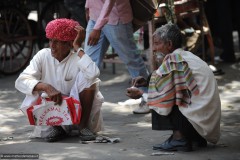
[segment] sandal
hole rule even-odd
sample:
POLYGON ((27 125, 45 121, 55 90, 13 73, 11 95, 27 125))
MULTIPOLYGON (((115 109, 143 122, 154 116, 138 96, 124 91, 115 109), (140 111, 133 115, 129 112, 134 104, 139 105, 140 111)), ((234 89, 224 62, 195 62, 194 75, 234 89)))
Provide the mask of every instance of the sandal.
POLYGON ((79 136, 82 141, 89 141, 96 140, 96 135, 93 134, 89 129, 85 128, 83 128, 79 133, 80 135, 79 136))

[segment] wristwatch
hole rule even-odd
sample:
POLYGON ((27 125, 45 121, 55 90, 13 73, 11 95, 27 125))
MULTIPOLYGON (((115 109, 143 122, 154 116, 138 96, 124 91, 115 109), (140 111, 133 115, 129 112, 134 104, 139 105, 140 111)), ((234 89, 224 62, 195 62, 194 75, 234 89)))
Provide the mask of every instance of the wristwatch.
POLYGON ((82 49, 81 47, 77 49, 76 53, 77 53, 78 55, 79 51, 83 51, 84 53, 83 47, 82 49))

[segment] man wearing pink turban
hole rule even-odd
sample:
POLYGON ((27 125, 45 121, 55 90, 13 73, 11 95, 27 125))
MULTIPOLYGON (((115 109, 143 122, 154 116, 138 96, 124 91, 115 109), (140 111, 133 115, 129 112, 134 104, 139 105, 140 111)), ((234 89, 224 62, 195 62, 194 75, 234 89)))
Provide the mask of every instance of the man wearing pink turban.
MULTIPOLYGON (((97 66, 88 55, 84 53, 81 47, 81 44, 84 40, 85 36, 84 29, 74 20, 62 18, 63 19, 56 19, 48 23, 46 27, 46 36, 49 40, 50 48, 46 48, 42 49, 34 56, 29 65, 19 76, 15 82, 15 86, 18 90, 27 95, 20 108, 23 108, 32 104, 42 93, 47 94, 48 97, 57 104, 62 104, 62 95, 72 96, 81 102, 82 110, 82 115, 80 124, 77 126, 82 140, 93 140, 95 137, 95 133, 102 129, 102 119, 100 111, 103 97, 98 90, 98 82, 101 81, 97 78, 100 73, 97 66)), ((43 138, 49 142, 57 141, 65 137, 72 127, 68 126, 36 126, 32 136, 43 138)))

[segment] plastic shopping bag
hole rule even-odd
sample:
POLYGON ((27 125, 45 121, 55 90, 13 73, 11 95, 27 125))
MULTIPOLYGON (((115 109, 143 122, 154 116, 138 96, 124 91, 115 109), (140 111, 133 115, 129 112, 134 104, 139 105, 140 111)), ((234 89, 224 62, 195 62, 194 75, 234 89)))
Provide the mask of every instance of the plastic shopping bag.
POLYGON ((81 105, 79 101, 71 97, 63 97, 63 101, 61 105, 54 105, 54 102, 47 98, 45 98, 39 97, 35 105, 31 106, 27 109, 27 114, 29 122, 32 125, 39 125, 37 126, 46 125, 51 126, 68 125, 79 124, 80 122, 82 110, 81 105))

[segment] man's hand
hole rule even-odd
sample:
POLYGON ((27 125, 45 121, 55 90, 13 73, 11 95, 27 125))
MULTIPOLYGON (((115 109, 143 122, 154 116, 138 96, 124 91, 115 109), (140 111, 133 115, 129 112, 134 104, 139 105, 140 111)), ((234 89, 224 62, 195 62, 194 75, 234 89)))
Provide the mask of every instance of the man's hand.
POLYGON ((78 34, 77 35, 73 43, 73 46, 75 51, 79 48, 80 48, 82 44, 85 39, 85 35, 86 35, 85 29, 81 26, 76 26, 74 29, 76 30, 78 34))
POLYGON ((148 83, 147 84, 147 80, 146 80, 141 76, 137 77, 132 80, 132 85, 135 87, 147 87, 148 83))
POLYGON ((89 15, 89 9, 87 8, 85 9, 86 21, 88 22, 90 18, 89 15))
POLYGON ((131 98, 134 99, 138 99, 142 97, 143 91, 135 87, 130 87, 132 88, 127 88, 127 90, 126 95, 131 98))
POLYGON ((49 84, 43 83, 42 82, 38 83, 34 88, 34 91, 43 91, 47 94, 50 99, 50 100, 55 102, 55 105, 61 105, 62 103, 62 96, 61 92, 60 92, 54 88, 54 87, 49 84))
POLYGON ((94 30, 90 33, 87 44, 91 46, 96 45, 98 42, 100 38, 101 30, 97 30, 93 29, 94 30))
POLYGON ((47 85, 46 89, 45 90, 45 91, 50 99, 55 102, 55 105, 61 105, 62 103, 62 96, 61 92, 60 92, 50 85, 47 85))

